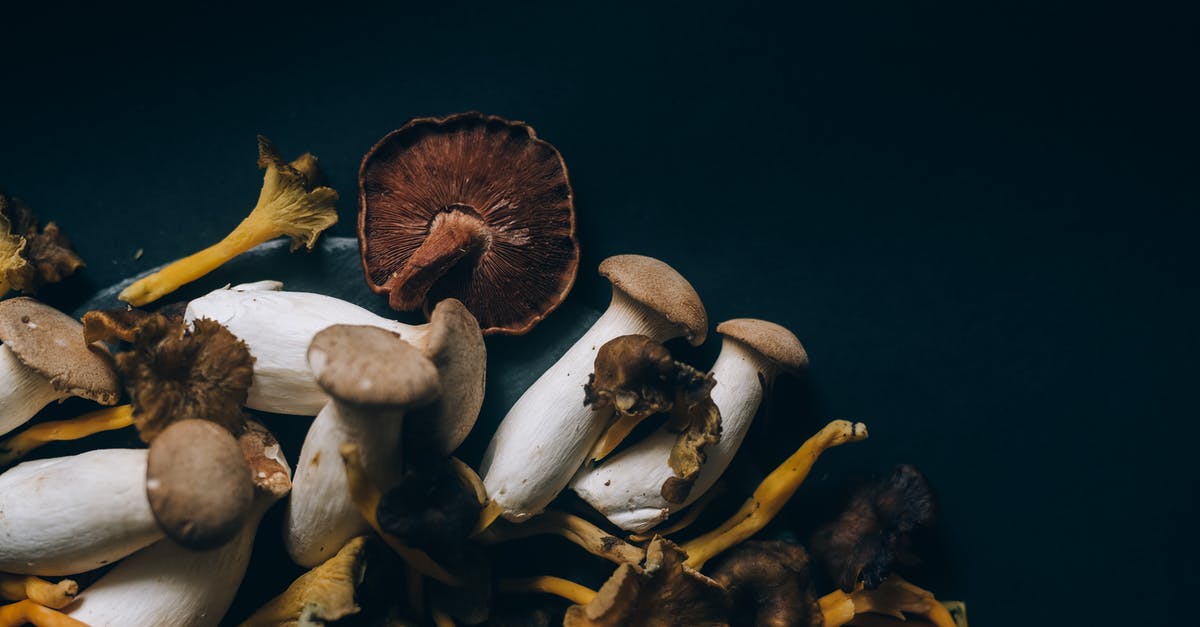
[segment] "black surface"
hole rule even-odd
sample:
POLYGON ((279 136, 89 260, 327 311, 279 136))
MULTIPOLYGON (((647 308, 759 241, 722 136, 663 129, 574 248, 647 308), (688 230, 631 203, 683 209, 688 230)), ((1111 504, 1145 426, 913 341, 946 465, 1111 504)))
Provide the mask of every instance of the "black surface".
MULTIPOLYGON (((46 298, 69 310, 98 289, 219 239, 253 204, 261 178, 254 166, 254 134, 267 134, 288 154, 313 150, 343 198, 336 236, 353 234, 357 160, 374 141, 412 116, 475 109, 526 120, 563 152, 576 191, 582 258, 580 279, 568 302, 579 311, 604 307, 608 288, 593 270, 609 254, 638 251, 668 260, 696 285, 714 322, 737 315, 769 318, 795 330, 810 351, 811 376, 780 391, 805 409, 776 408, 751 460, 765 468, 826 417, 851 417, 869 423, 871 440, 824 457, 807 492, 814 498, 846 476, 884 472, 900 460, 921 466, 943 497, 940 553, 921 581, 944 597, 967 600, 974 624, 1156 625, 1184 619, 1197 579, 1191 517, 1196 480, 1194 240, 1197 226, 1197 20, 1187 10, 1134 6, 874 2, 798 8, 684 2, 655 8, 584 8, 530 3, 360 9, 352 5, 114 9, 0 9, 0 184, 71 233, 90 267, 46 298)), ((536 350, 538 334, 489 341, 493 352, 536 350)), ((717 352, 714 341, 693 356, 706 364, 717 352)))

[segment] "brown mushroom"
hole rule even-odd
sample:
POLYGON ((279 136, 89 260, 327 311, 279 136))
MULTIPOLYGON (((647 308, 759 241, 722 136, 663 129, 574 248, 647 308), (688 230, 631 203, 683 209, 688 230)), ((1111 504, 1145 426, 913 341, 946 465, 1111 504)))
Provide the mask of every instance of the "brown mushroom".
POLYGON ((71 396, 79 396, 107 405, 116 404, 121 388, 106 349, 85 343, 81 324, 53 308, 26 296, 0 301, 0 366, 0 434, 6 433, 26 422, 48 403, 71 396))
POLYGON ((477 319, 484 334, 523 335, 559 305, 573 285, 579 260, 572 192, 562 158, 552 145, 538 138, 529 125, 471 111, 440 118, 416 118, 384 137, 364 156, 359 173, 360 205, 358 228, 363 264, 368 286, 377 293, 389 295, 389 305, 398 310, 426 309, 444 298, 458 298, 477 319))
POLYGON ((759 627, 822 627, 823 618, 810 574, 810 558, 801 546, 781 541, 746 542, 732 550, 712 574, 712 578, 728 590, 732 600, 734 624, 755 625, 759 627))
POLYGON ((228 430, 210 421, 190 419, 172 423, 153 439, 148 453, 146 483, 147 497, 153 514, 167 536, 185 547, 202 550, 221 546, 241 530, 250 511, 254 495, 249 468, 238 442, 228 430))
POLYGON ((20 200, 0 193, 0 268, 4 268, 4 272, 0 272, 0 296, 11 288, 33 293, 43 284, 56 283, 71 275, 86 264, 73 250, 69 241, 54 222, 49 222, 43 227, 39 227, 36 215, 20 200))

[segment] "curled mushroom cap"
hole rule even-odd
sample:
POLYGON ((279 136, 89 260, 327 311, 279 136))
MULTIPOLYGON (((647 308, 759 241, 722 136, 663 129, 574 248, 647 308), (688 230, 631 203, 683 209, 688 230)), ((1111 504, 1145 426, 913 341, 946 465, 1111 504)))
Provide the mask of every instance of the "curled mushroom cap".
POLYGON ((692 285, 672 268, 660 260, 640 255, 626 254, 608 257, 599 265, 599 273, 610 281, 616 291, 656 312, 677 328, 681 334, 694 346, 699 346, 706 338, 708 321, 706 311, 692 285))
POLYGON ((559 305, 573 284, 579 260, 572 194, 564 162, 555 147, 537 137, 528 125, 470 111, 441 118, 416 118, 383 138, 364 157, 359 172, 360 204, 358 227, 363 264, 369 287, 375 292, 388 294, 391 307, 409 311, 449 297, 460 299, 477 318, 484 334, 524 334, 559 305))
POLYGON ((23 364, 47 378, 53 387, 66 395, 79 396, 107 405, 115 404, 119 398, 120 386, 107 354, 103 349, 85 343, 81 324, 65 314, 32 298, 21 297, 0 301, 0 341, 20 359, 23 364))
POLYGON ((733 601, 735 624, 752 624, 762 627, 820 627, 825 624, 811 578, 809 556, 800 545, 771 540, 770 542, 746 542, 733 549, 712 574, 712 578, 728 590, 733 601))
POLYGON ((39 225, 37 216, 30 208, 18 199, 0 193, 0 267, 8 272, 0 272, 0 295, 7 291, 3 284, 7 280, 8 286, 29 293, 35 292, 42 284, 57 283, 86 265, 73 249, 70 242, 53 221, 43 227, 39 225))

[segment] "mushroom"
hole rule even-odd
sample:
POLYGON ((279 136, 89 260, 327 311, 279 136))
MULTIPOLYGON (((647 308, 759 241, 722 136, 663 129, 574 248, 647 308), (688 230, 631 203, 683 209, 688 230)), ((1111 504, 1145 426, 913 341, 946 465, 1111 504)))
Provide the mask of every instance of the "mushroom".
POLYGON ((936 627, 958 627, 949 609, 937 601, 932 593, 908 582, 894 574, 885 580, 875 590, 867 590, 859 586, 851 593, 837 590, 820 598, 819 603, 824 620, 823 627, 841 627, 848 624, 878 624, 869 621, 876 618, 895 618, 907 625, 906 615, 920 616, 936 627))
POLYGON ((50 402, 74 396, 80 396, 107 405, 114 405, 119 398, 120 386, 117 375, 104 349, 84 342, 81 324, 53 308, 26 296, 0 301, 0 367, 0 434, 6 433, 25 423, 50 402))
POLYGON ((0 297, 13 288, 29 293, 34 292, 43 284, 56 283, 69 276, 85 265, 83 261, 73 250, 69 241, 54 222, 47 223, 44 228, 39 226, 36 215, 20 200, 0 193, 0 297))
POLYGON ((642 334, 657 342, 684 335, 694 346, 704 342, 708 319, 698 296, 686 280, 666 264, 655 259, 634 255, 621 255, 605 259, 598 271, 613 283, 613 298, 607 310, 581 338, 520 397, 499 425, 483 457, 480 470, 491 500, 484 520, 501 515, 518 522, 542 511, 569 482, 608 423, 609 412, 585 406, 585 377, 592 372, 598 348, 621 335, 642 334))
POLYGON ((18 602, 0 606, 0 626, 7 627, 18 627, 29 624, 35 627, 91 627, 65 615, 60 611, 48 608, 31 600, 27 599, 18 602))
POLYGON ((765 542, 746 542, 733 549, 712 574, 712 578, 728 591, 732 601, 734 624, 767 627, 822 627, 824 620, 811 577, 809 556, 801 546, 781 541, 765 542))
POLYGON ((150 449, 101 449, 67 457, 24 462, 0 476, 0 571, 45 576, 69 575, 99 568, 168 536, 196 547, 214 546, 230 536, 227 521, 245 519, 248 509, 242 486, 246 481, 244 462, 236 474, 230 469, 230 448, 237 452, 232 436, 220 428, 188 421, 174 424, 152 443, 150 449))
POLYGON ((357 444, 367 477, 375 485, 390 486, 399 479, 404 413, 432 402, 443 392, 435 365, 395 333, 372 326, 334 325, 316 334, 308 351, 308 360, 317 383, 332 399, 313 421, 301 450, 293 490, 285 517, 285 544, 294 562, 310 568, 331 557, 346 541, 370 530, 347 493, 345 467, 338 463, 340 446, 347 441, 357 444))
POLYGON ((861 581, 867 590, 876 589, 891 570, 893 563, 906 557, 910 536, 915 530, 930 525, 935 518, 936 506, 931 488, 923 474, 912 465, 898 465, 889 478, 859 489, 839 517, 816 531, 811 542, 814 555, 820 560, 839 588, 846 592, 852 592, 861 581))
POLYGON ((571 483, 571 487, 579 496, 621 529, 642 533, 654 527, 673 513, 695 502, 720 478, 737 452, 763 399, 764 393, 779 371, 795 372, 807 364, 806 352, 796 336, 780 325, 756 319, 733 319, 719 324, 716 331, 723 335, 722 348, 709 374, 716 382, 710 395, 720 412, 721 427, 720 440, 705 449, 706 458, 690 491, 684 499, 672 499, 670 487, 678 473, 669 462, 678 437, 667 425, 595 467, 582 467, 571 483))
POLYGON ((68 615, 93 627, 126 627, 132 625, 154 625, 158 627, 202 627, 218 625, 229 608, 246 572, 259 523, 271 505, 286 495, 291 486, 289 468, 274 437, 260 425, 249 421, 237 440, 254 484, 254 499, 248 516, 234 538, 219 548, 203 551, 191 550, 169 540, 160 541, 127 558, 80 594, 76 603, 67 608, 68 615))
POLYGON ((384 494, 377 508, 377 520, 383 530, 407 545, 424 551, 434 556, 455 558, 459 556, 478 519, 482 504, 472 487, 466 484, 447 458, 434 458, 416 462, 406 461, 403 472, 384 494))
POLYGON ((172 263, 152 274, 134 282, 121 292, 118 298, 135 306, 146 305, 211 272, 227 261, 263 242, 285 235, 291 238, 293 251, 303 245, 311 251, 320 233, 337 222, 336 203, 338 195, 332 188, 314 185, 319 174, 315 157, 307 153, 290 164, 284 162, 267 138, 258 136, 258 167, 266 169, 263 186, 257 203, 249 215, 228 235, 215 245, 172 263))
POLYGON ((54 609, 60 609, 73 601, 78 592, 78 584, 74 580, 64 579, 54 583, 32 576, 19 576, 0 573, 0 599, 15 601, 28 599, 37 604, 54 609))
POLYGON ((26 239, 12 231, 12 224, 7 215, 8 198, 0 193, 0 296, 7 294, 12 288, 21 289, 25 282, 29 269, 29 264, 24 255, 27 245, 26 239))
POLYGON ((471 111, 442 118, 416 118, 384 137, 364 157, 360 168, 358 232, 364 270, 369 288, 379 294, 388 294, 391 307, 407 312, 449 298, 459 299, 478 320, 484 334, 523 335, 560 304, 574 283, 579 259, 572 193, 563 159, 553 146, 537 137, 529 125, 471 111))
POLYGON ((280 595, 268 602, 242 623, 240 627, 270 627, 284 625, 299 625, 322 624, 335 621, 358 613, 360 609, 355 602, 355 590, 362 581, 366 568, 364 548, 366 544, 365 536, 353 539, 340 549, 337 554, 298 578, 280 595))
POLYGON ((445 389, 454 391, 408 419, 410 429, 435 441, 441 452, 450 453, 464 440, 476 421, 483 400, 486 371, 486 349, 476 321, 460 302, 449 298, 438 303, 427 324, 414 326, 383 318, 351 303, 324 295, 283 291, 279 282, 264 281, 215 291, 189 303, 185 317, 189 322, 203 317, 219 321, 245 342, 255 359, 253 382, 245 405, 251 409, 297 415, 315 416, 330 399, 315 381, 305 358, 310 343, 318 332, 335 324, 366 325, 391 330, 419 349, 438 369, 445 389))

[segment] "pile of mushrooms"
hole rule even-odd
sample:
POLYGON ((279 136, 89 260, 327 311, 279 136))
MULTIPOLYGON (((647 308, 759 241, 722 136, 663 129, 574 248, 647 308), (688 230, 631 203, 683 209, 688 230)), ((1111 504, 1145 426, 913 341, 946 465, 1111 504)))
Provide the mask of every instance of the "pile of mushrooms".
MULTIPOLYGON (((738 317, 716 325, 721 351, 708 369, 678 359, 672 346, 703 345, 710 331, 707 312, 692 284, 666 262, 642 255, 609 256, 596 270, 613 285, 609 307, 506 411, 479 460, 454 456, 473 430, 485 401, 487 335, 523 335, 558 307, 575 281, 579 258, 572 191, 561 155, 527 125, 477 113, 415 119, 371 147, 359 167, 359 247, 366 285, 398 310, 423 310, 427 323, 406 324, 328 295, 290 291, 268 276, 153 310, 123 307, 87 312, 81 322, 27 296, 0 303, 0 626, 213 626, 224 623, 250 564, 256 537, 278 538, 290 561, 308 571, 254 612, 232 617, 248 626, 367 624, 632 626, 693 625, 875 625, 910 619, 939 627, 966 626, 964 606, 943 602, 900 576, 938 509, 925 476, 909 464, 851 494, 842 513, 825 519, 804 545, 792 534, 767 531, 825 453, 868 437, 864 423, 833 419, 798 447, 741 500, 723 479, 778 378, 804 371, 809 355, 791 330, 769 321, 738 317), (577 547, 579 564, 590 564, 598 589, 503 558, 513 551, 556 551, 564 564, 577 547), (38 457, 43 444, 131 428, 145 446, 95 448, 65 457, 38 457), (42 407, 73 395, 101 405, 72 420, 39 420, 42 407), (284 451, 266 425, 290 423, 308 428, 302 446, 284 451), (260 524, 277 505, 283 528, 260 524)), ((220 243, 130 283, 119 298, 142 308, 259 243, 284 234, 309 248, 336 219, 337 192, 321 186, 315 156, 285 162, 268 141, 259 137, 259 165, 267 172, 251 215, 220 243)), ((83 263, 45 261, 45 251, 70 251, 53 222, 44 229, 1 194, 0 288, 28 290, 76 271, 83 263)))

